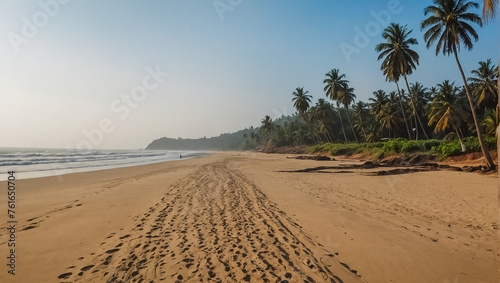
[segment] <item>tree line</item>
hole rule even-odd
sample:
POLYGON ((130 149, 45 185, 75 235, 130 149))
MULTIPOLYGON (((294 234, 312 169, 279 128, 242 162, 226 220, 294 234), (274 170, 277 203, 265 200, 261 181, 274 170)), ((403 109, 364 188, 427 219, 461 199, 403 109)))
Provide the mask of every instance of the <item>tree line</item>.
MULTIPOLYGON (((460 0, 434 0, 433 4, 424 9, 425 18, 419 27, 426 32, 423 37, 427 48, 433 48, 436 55, 452 55, 463 80, 459 83, 445 80, 434 86, 425 86, 418 82, 410 82, 409 78, 419 65, 419 54, 411 48, 419 43, 416 38, 411 37, 412 30, 405 25, 391 23, 382 33, 383 41, 374 48, 379 54, 377 60, 381 62, 381 69, 386 81, 394 83, 395 89, 388 93, 382 90, 375 90, 368 101, 356 101, 355 91, 346 76, 337 67, 326 73, 323 82, 326 99, 321 98, 312 106, 312 96, 302 87, 296 88, 292 95, 292 102, 298 114, 279 125, 268 116, 263 119, 258 132, 245 135, 247 148, 271 141, 276 146, 309 145, 323 143, 375 142, 392 138, 402 137, 412 140, 435 138, 458 139, 464 152, 463 138, 473 135, 477 136, 481 150, 489 168, 495 167, 484 141, 484 135, 495 136, 496 129, 499 124, 498 97, 498 67, 489 59, 479 62, 469 74, 465 74, 458 56, 462 49, 471 50, 478 37, 475 27, 482 27, 483 21, 480 16, 469 10, 480 7, 477 3, 460 0)), ((487 20, 493 17, 498 1, 485 0, 483 16, 487 20)))

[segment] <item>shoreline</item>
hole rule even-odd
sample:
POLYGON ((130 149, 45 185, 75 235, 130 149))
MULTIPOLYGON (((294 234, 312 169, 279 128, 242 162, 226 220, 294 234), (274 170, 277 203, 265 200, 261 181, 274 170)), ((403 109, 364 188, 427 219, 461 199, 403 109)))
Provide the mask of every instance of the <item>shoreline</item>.
MULTIPOLYGON (((204 156, 213 154, 213 152, 203 151, 195 152, 197 151, 165 151, 170 153, 174 152, 183 153, 187 153, 187 155, 182 155, 182 158, 162 160, 137 161, 131 160, 127 163, 120 163, 108 165, 98 165, 79 167, 70 167, 66 165, 70 163, 55 163, 51 165, 51 168, 45 169, 26 171, 17 169, 18 165, 11 165, 13 166, 4 165, 1 167, 10 167, 7 168, 9 172, 14 171, 23 179, 28 179, 48 177, 55 176, 59 176, 77 173, 91 172, 98 171, 131 167, 175 161, 184 160, 203 157, 204 156)), ((0 181, 6 181, 7 172, 0 172, 0 181)), ((129 152, 126 150, 114 150, 118 151, 129 152)), ((111 150, 103 150, 104 153, 111 150)), ((70 156, 69 159, 74 158, 70 156)), ((11 147, 6 149, 12 149, 11 147)), ((98 162, 97 160, 92 162, 98 162)))
MULTIPOLYGON (((335 275, 347 282, 365 281, 370 282, 405 282, 469 280, 498 281, 498 215, 496 199, 496 178, 492 176, 446 171, 419 172, 392 176, 369 176, 366 169, 327 170, 323 172, 297 173, 292 171, 324 165, 324 161, 286 159, 287 155, 244 152, 220 152, 200 158, 63 175, 62 182, 56 177, 18 180, 18 275, 9 278, 6 271, 0 274, 0 281, 33 282, 108 280, 115 276, 131 279, 173 278, 180 275, 186 280, 193 270, 182 264, 183 249, 190 244, 189 257, 196 264, 211 262, 215 278, 223 279, 232 274, 234 281, 245 280, 247 274, 253 281, 267 273, 264 267, 258 265, 243 274, 237 263, 251 265, 246 259, 258 260, 260 255, 277 270, 277 276, 300 276, 272 257, 251 251, 259 249, 257 243, 266 245, 262 252, 280 247, 288 254, 287 258, 305 274, 323 279, 318 271, 330 266, 325 276, 335 275), (238 255, 236 260, 221 257, 230 253, 231 242, 243 239, 242 248, 248 256, 238 255), (220 243, 215 242, 209 227, 215 228, 220 243), (231 271, 227 273, 217 259, 228 263, 231 271), (307 257, 316 269, 309 269, 305 263, 307 257), (131 266, 120 272, 122 260, 131 266), (269 229, 273 230, 274 238, 268 238, 269 229), (147 239, 151 248, 142 249, 147 239), (227 215, 226 227, 220 215, 227 215), (232 204, 241 204, 230 209, 224 208, 232 204), (177 242, 186 235, 186 243, 177 242), (135 266, 144 258, 144 266, 135 266), (200 236, 206 244, 197 243, 200 236), (186 221, 177 221, 176 214, 186 221), (258 219, 265 219, 270 228, 258 219), (293 246, 302 246, 301 250, 295 250, 293 246), (172 268, 160 268, 162 263, 172 268), (223 231, 234 234, 230 238, 223 231), (184 230, 188 233, 176 235, 184 230)), ((0 256, 7 256, 5 232, 6 214, 1 214, 0 256)), ((200 266, 199 278, 211 278, 210 269, 200 266)), ((355 160, 325 161, 333 165, 362 163, 355 160)), ((6 207, 6 198, 1 198, 0 207, 6 207)), ((274 254, 284 255, 278 248, 274 254)), ((0 186, 6 186, 6 181, 0 181, 0 186)))

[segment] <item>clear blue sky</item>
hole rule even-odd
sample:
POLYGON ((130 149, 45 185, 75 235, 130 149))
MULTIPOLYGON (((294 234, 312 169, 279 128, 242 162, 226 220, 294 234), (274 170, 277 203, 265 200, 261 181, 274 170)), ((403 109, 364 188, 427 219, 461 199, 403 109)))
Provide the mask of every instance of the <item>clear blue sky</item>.
MULTIPOLYGON (((418 81, 429 87, 446 79, 461 81, 454 57, 435 56, 435 51, 426 49, 419 25, 424 18, 423 8, 431 4, 431 0, 337 1, 258 0, 112 1, 72 1, 54 6, 55 0, 42 0, 41 3, 53 3, 44 10, 37 1, 3 0, 0 5, 1 31, 0 54, 0 96, 3 100, 0 115, 0 146, 45 147, 75 147, 86 139, 96 148, 143 148, 153 139, 165 136, 191 138, 215 136, 221 133, 235 131, 252 125, 257 126, 265 115, 276 116, 293 113, 291 94, 296 87, 305 87, 316 100, 324 97, 322 81, 331 68, 340 68, 355 89, 358 99, 366 101, 376 89, 393 90, 394 86, 385 82, 374 48, 381 40, 382 28, 372 13, 390 14, 390 21, 408 25, 419 42, 415 49, 420 55, 420 65, 409 81, 418 81), (119 99, 142 84, 149 67, 170 74, 131 106, 119 99), (343 43, 359 48, 348 60, 340 48, 343 43), (370 33, 360 45, 355 44, 356 28, 370 33), (104 118, 107 132, 100 135, 94 131, 104 118), (36 31, 30 30, 23 18, 35 26, 36 31), (387 5, 398 2, 394 9, 389 9, 387 5)), ((466 73, 490 57, 497 65, 499 60, 499 20, 477 29, 480 37, 472 52, 463 50, 459 55, 466 73)))

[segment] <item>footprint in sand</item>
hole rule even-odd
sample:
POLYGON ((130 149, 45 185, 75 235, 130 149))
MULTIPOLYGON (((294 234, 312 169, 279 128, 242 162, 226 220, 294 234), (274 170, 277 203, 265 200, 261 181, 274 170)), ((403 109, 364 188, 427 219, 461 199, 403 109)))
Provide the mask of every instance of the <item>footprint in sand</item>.
POLYGON ((58 276, 59 279, 66 279, 68 278, 73 274, 70 272, 66 273, 65 273, 58 276))
POLYGON ((87 266, 86 266, 82 268, 81 267, 81 271, 87 271, 93 267, 95 266, 93 265, 89 265, 87 266))

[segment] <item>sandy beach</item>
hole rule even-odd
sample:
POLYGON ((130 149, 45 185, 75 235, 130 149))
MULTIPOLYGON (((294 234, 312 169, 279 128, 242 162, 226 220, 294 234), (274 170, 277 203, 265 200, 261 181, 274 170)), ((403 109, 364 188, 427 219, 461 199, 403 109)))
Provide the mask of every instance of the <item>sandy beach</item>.
MULTIPOLYGON (((498 180, 495 175, 440 170, 385 176, 372 174, 383 169, 330 169, 299 172, 308 168, 362 163, 354 160, 322 161, 287 159, 287 155, 223 152, 201 158, 148 165, 17 181, 18 208, 16 276, 9 275, 6 268, 7 246, 7 213, 0 214, 0 254, 3 259, 0 276, 0 282, 319 282, 499 282, 499 242, 497 188, 498 180)), ((7 197, 1 197, 0 207, 7 208, 7 197)), ((6 182, 0 182, 2 189, 7 187, 6 182)))

